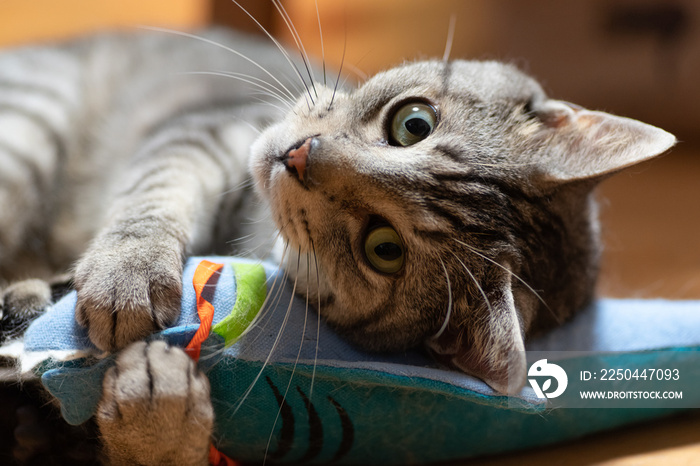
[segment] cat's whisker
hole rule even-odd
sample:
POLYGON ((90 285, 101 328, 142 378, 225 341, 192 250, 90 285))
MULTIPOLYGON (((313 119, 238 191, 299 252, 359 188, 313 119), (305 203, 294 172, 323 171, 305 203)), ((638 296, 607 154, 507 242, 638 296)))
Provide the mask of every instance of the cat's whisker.
MULTIPOLYGON (((285 267, 284 264, 287 260, 288 252, 290 251, 289 242, 285 240, 282 254, 279 261, 278 274, 279 276, 279 270, 283 270, 282 284, 278 289, 277 295, 275 297, 272 301, 273 305, 269 306, 269 310, 276 309, 281 299, 281 294, 289 275, 289 267, 285 267)), ((288 226, 291 220, 288 220, 286 224, 282 225, 276 232, 274 240, 271 244, 274 246, 282 235, 282 231, 288 226)), ((252 340, 251 344, 254 344, 263 333, 262 331, 252 340)), ((261 320, 264 316, 262 311, 258 314, 261 320)), ((262 327, 263 331, 266 328, 267 322, 262 327)), ((249 329, 253 328, 249 325, 249 329)), ((277 279, 275 276, 275 283, 277 279)), ((265 309, 266 313, 267 309, 265 309)))
POLYGON ((326 110, 330 110, 333 104, 337 91, 339 82, 342 72, 346 54, 347 46, 347 32, 346 30, 344 41, 343 52, 340 65, 338 72, 331 99, 329 104, 326 110))
POLYGON ((271 107, 275 109, 282 114, 287 111, 296 115, 296 111, 292 108, 287 107, 287 109, 283 108, 278 104, 264 98, 263 96, 269 96, 271 95, 264 92, 252 92, 249 94, 251 97, 251 101, 259 103, 262 106, 267 106, 271 107))
POLYGON ((239 3, 235 0, 231 0, 234 4, 246 14, 257 26, 273 43, 280 51, 282 53, 286 60, 296 73, 301 82, 306 90, 306 94, 313 104, 314 103, 309 87, 298 68, 291 58, 289 54, 286 50, 274 36, 250 13, 239 3))
POLYGON ((320 39, 321 51, 322 62, 323 78, 323 83, 325 87, 327 85, 325 53, 323 35, 320 16, 318 4, 318 0, 315 0, 315 4, 317 16, 320 39))
POLYGON ((320 334, 321 312, 320 278, 317 255, 313 239, 310 239, 314 258, 316 279, 317 309, 317 329, 315 351, 313 368, 309 393, 309 400, 312 399, 317 363, 318 359, 319 345, 320 334))
POLYGON ((452 251, 450 251, 451 253, 462 266, 465 270, 475 285, 482 296, 490 314, 493 314, 493 308, 488 297, 483 288, 478 281, 471 271, 463 261, 452 251))
MULTIPOLYGON (((260 325, 261 321, 270 314, 271 311, 277 307, 281 298, 281 294, 284 289, 289 271, 285 270, 280 274, 283 269, 282 262, 286 256, 288 251, 288 244, 285 243, 280 263, 271 285, 267 287, 269 291, 267 293, 260 310, 251 323, 241 334, 241 338, 260 325), (276 286, 281 275, 279 286, 276 286)), ((252 346, 262 334, 261 332, 250 342, 246 342, 252 346)), ((266 281, 266 285, 270 282, 269 277, 266 281)), ((266 324, 261 327, 264 329, 266 324)))
POLYGON ((283 113, 286 111, 290 111, 294 113, 292 108, 286 105, 285 104, 286 110, 278 103, 272 101, 267 97, 276 97, 268 92, 264 91, 251 91, 248 95, 252 96, 252 101, 259 103, 264 106, 269 106, 276 109, 281 113, 283 113))
MULTIPOLYGON (((270 92, 285 100, 287 103, 292 104, 296 101, 296 96, 285 95, 285 91, 272 83, 261 78, 249 74, 232 71, 222 70, 224 71, 219 71, 199 72, 203 73, 227 77, 236 78, 244 82, 252 84, 259 88, 270 92)), ((194 74, 197 72, 193 72, 190 74, 194 74)))
POLYGON ((265 80, 249 75, 242 73, 219 71, 194 71, 192 72, 181 72, 177 74, 194 75, 206 75, 230 78, 249 84, 264 91, 264 95, 270 96, 278 100, 291 110, 293 107, 294 100, 283 95, 283 91, 265 80))
POLYGON ((272 0, 273 5, 275 6, 290 32, 300 54, 303 63, 305 67, 315 96, 318 98, 318 94, 314 84, 315 80, 312 69, 310 67, 310 61, 300 36, 298 32, 286 10, 279 0, 272 0))
POLYGON ((245 221, 242 221, 241 224, 250 225, 254 225, 266 222, 267 221, 269 217, 260 217, 262 218, 254 219, 249 219, 245 221))
MULTIPOLYGON (((291 307, 291 302, 289 307, 268 355, 258 373, 236 404, 231 414, 231 417, 235 416, 254 388, 268 364, 279 342, 287 323, 291 307)), ((263 311, 265 304, 272 293, 269 293, 264 302, 263 307, 254 320, 256 324, 262 319, 267 312, 277 308, 278 302, 281 297, 281 293, 285 286, 287 275, 287 271, 285 270, 282 281, 278 289, 275 297, 272 301, 272 305, 263 311)), ((241 335, 247 334, 253 327, 252 323, 241 335)), ((296 291, 296 280, 295 282, 292 294, 296 291)), ((273 283, 276 283, 278 274, 277 274, 273 283)), ((258 340, 256 337, 251 344, 258 340)), ((288 248, 285 248, 285 256, 287 251, 288 248)), ((258 336, 262 335, 262 330, 258 336)))
MULTIPOLYGON (((254 235, 247 235, 251 238, 242 242, 238 243, 238 245, 240 252, 244 257, 259 258, 266 258, 270 257, 272 249, 274 249, 274 245, 277 240, 276 236, 271 237, 269 244, 266 240, 261 240, 259 235, 252 234, 254 235), (259 243, 254 247, 243 248, 242 245, 249 241, 254 241, 259 243), (273 247, 268 247, 271 243, 273 247), (259 252, 263 249, 263 253, 259 252)), ((235 242, 232 246, 236 246, 235 242)))
POLYGON ((258 258, 266 259, 272 256, 272 252, 275 248, 280 235, 279 232, 272 231, 265 235, 258 233, 253 233, 235 238, 231 240, 226 241, 226 245, 239 248, 237 254, 241 254, 245 257, 258 258), (243 246, 250 242, 254 242, 259 243, 254 247, 243 248, 243 246), (259 253, 262 249, 263 253, 259 253))
MULTIPOLYGON (((264 303, 265 305, 269 301, 272 305, 265 307, 264 305, 256 318, 256 322, 262 322, 262 319, 268 316, 268 314, 278 307, 281 300, 283 291, 289 275, 289 270, 285 267, 283 265, 287 257, 289 250, 289 244, 285 242, 283 253, 278 268, 278 272, 273 282, 273 287, 276 283, 279 275, 279 270, 283 270, 282 278, 273 298, 269 299, 272 294, 272 290, 268 294, 264 303)), ((249 343, 252 345, 263 335, 262 331, 249 343)), ((262 325, 261 330, 265 329, 270 319, 269 319, 262 325)), ((252 329, 252 325, 247 328, 252 329)), ((271 313, 269 317, 273 317, 271 313)))
MULTIPOLYGON (((298 353, 286 388, 271 430, 266 447, 263 459, 263 465, 265 464, 268 456, 268 453, 272 438, 283 407, 286 402, 287 396, 293 380, 300 357, 305 336, 306 324, 306 320, 308 313, 308 297, 302 332, 298 353)), ((297 261, 294 285, 294 290, 296 290, 298 279, 300 265, 301 249, 300 246, 297 253, 297 261)), ((294 293, 292 293, 283 325, 282 327, 286 326, 287 320, 290 314, 294 300, 294 293)), ((270 354, 271 355, 275 348, 276 343, 270 354)), ((307 281, 307 288, 308 286, 308 279, 307 281)))
POLYGON ((290 91, 284 84, 267 69, 254 60, 240 52, 230 47, 207 38, 190 33, 165 28, 148 26, 141 26, 143 29, 172 34, 193 39, 215 46, 232 53, 255 66, 272 79, 293 99, 295 98, 295 94, 290 91))
POLYGON ((350 77, 347 73, 343 78, 343 79, 339 86, 341 88, 345 88, 346 84, 350 78, 350 77))
POLYGON ((227 245, 237 245, 245 243, 250 241, 256 238, 257 234, 249 234, 247 235, 240 236, 238 237, 233 239, 226 242, 227 245))
MULTIPOLYGON (((257 102, 261 104, 263 106, 268 106, 272 107, 276 109, 281 113, 284 113, 285 110, 277 104, 274 103, 261 97, 253 97, 252 100, 257 102)), ((289 109, 290 112, 296 114, 296 113, 293 109, 289 109)), ((264 95, 264 93, 260 93, 258 94, 264 95)), ((250 95, 255 95, 255 93, 254 93, 250 95)))
POLYGON ((220 196, 222 198, 232 193, 240 190, 247 189, 251 188, 255 186, 255 181, 248 178, 243 180, 234 186, 227 190, 222 192, 220 196))
MULTIPOLYGON (((274 302, 284 288, 286 281, 286 270, 284 273, 279 287, 275 288, 283 268, 281 261, 277 268, 277 272, 272 280, 272 284, 270 284, 270 277, 266 278, 266 287, 268 291, 264 300, 261 305, 260 310, 250 323, 247 328, 243 330, 237 341, 239 341, 252 330, 257 327, 261 319, 266 316, 269 310, 276 308, 278 302, 274 302), (274 293, 276 298, 269 299, 274 293), (272 306, 267 305, 273 302, 272 306)), ((222 344, 220 348, 200 357, 202 361, 212 358, 226 350, 228 346, 222 344)), ((288 248, 286 243, 282 253, 282 260, 286 256, 288 248)))
POLYGON ((273 91, 259 87, 258 90, 251 90, 248 95, 257 96, 257 101, 267 105, 269 105, 277 109, 282 113, 289 111, 296 114, 293 109, 294 103, 284 96, 281 96, 273 91), (261 97, 270 97, 274 98, 274 101, 268 99, 264 99, 261 97), (282 103, 284 107, 280 106, 282 103))
MULTIPOLYGON (((241 123, 249 127, 254 132, 258 135, 262 134, 262 130, 251 123, 247 121, 242 121, 241 123)), ((249 183, 249 186, 253 186, 254 184, 253 180, 249 180, 245 182, 242 183, 249 183)))
POLYGON ((451 317, 453 304, 452 290, 451 283, 447 269, 441 257, 439 259, 445 275, 448 291, 448 303, 446 315, 442 325, 438 331, 430 338, 436 340, 444 333, 447 328, 451 317))
POLYGON ((476 248, 462 241, 455 239, 456 242, 464 246, 473 253, 493 264, 510 274, 528 289, 543 305, 553 316, 559 324, 564 322, 548 305, 538 292, 533 288, 523 279, 518 275, 506 267, 477 250, 476 248))
POLYGON ((362 81, 366 81, 369 77, 369 75, 363 71, 357 66, 354 64, 350 63, 346 63, 345 66, 350 72, 354 74, 362 81))
POLYGON ((443 55, 443 61, 446 62, 450 59, 449 58, 453 44, 455 31, 456 21, 456 15, 452 14, 450 17, 450 21, 449 23, 445 49, 443 55))

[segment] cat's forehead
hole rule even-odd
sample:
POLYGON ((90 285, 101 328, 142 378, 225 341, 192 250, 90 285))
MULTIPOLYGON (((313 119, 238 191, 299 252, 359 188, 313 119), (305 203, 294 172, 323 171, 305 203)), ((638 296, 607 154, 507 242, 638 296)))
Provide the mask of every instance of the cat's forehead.
POLYGON ((471 101, 488 102, 509 100, 516 101, 525 101, 544 94, 538 83, 512 66, 498 62, 486 61, 467 61, 463 60, 441 61, 436 60, 408 63, 377 74, 362 85, 353 94, 353 100, 371 112, 374 108, 382 106, 398 96, 406 95, 431 97, 452 96, 463 96, 471 101))

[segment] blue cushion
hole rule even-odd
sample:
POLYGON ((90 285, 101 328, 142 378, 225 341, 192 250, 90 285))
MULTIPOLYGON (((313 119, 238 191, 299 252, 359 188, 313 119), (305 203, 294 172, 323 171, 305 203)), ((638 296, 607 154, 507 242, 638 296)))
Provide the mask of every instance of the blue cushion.
MULTIPOLYGON (((283 462, 335 461, 347 464, 400 464, 444 461, 554 443, 594 432, 675 412, 677 408, 654 404, 625 408, 552 409, 555 400, 539 399, 529 385, 515 398, 502 397, 477 378, 441 368, 419 349, 397 354, 370 354, 339 338, 300 297, 292 297, 291 288, 274 265, 264 264, 271 297, 256 323, 242 339, 221 352, 224 340, 213 332, 204 345, 199 364, 210 379, 216 416, 215 437, 219 449, 233 458, 248 461, 262 461, 269 442, 268 459, 283 462)), ((567 324, 528 344, 528 352, 567 352, 559 363, 571 375, 592 367, 637 368, 653 367, 664 353, 650 350, 673 350, 681 357, 674 362, 682 371, 682 378, 672 388, 686 391, 683 407, 700 404, 692 389, 700 385, 700 301, 610 300, 599 300, 567 324)), ((64 417, 73 424, 80 424, 93 415, 101 394, 101 379, 115 356, 100 354, 88 340, 85 330, 75 324, 73 315, 76 298, 73 292, 30 326, 25 337, 25 352, 46 357, 35 369, 45 386, 60 400, 64 417), (67 358, 65 350, 76 352, 67 358)), ((175 326, 155 336, 184 347, 199 326, 192 278, 201 258, 191 258, 185 267, 181 316, 175 326)), ((236 301, 236 282, 232 267, 225 265, 214 295, 215 324, 227 316, 236 301)), ((230 264, 240 258, 207 257, 211 261, 230 264)))

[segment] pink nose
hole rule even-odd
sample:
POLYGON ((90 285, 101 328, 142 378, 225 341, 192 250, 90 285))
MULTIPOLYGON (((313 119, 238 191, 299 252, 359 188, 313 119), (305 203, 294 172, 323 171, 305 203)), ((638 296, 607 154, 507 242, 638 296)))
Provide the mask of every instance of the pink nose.
POLYGON ((300 181, 304 182, 304 177, 307 165, 307 160, 311 147, 313 138, 309 138, 304 141, 302 145, 295 149, 292 149, 285 155, 284 160, 285 167, 292 173, 296 173, 300 181))

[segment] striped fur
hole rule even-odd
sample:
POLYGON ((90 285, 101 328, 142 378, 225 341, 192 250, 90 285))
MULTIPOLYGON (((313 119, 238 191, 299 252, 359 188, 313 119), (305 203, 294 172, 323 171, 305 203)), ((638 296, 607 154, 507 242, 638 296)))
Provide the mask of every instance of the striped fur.
MULTIPOLYGON (((514 370, 517 390, 524 379, 523 336, 562 322, 592 298, 600 250, 593 188, 600 179, 622 168, 661 153, 675 142, 670 134, 645 124, 548 99, 537 83, 510 66, 494 62, 430 61, 406 64, 373 77, 356 90, 344 94, 323 88, 311 109, 302 102, 286 118, 266 131, 253 147, 252 169, 260 192, 267 200, 284 236, 304 254, 316 255, 322 271, 319 285, 303 266, 297 275, 301 289, 322 302, 321 313, 343 333, 361 345, 377 350, 396 350, 424 343, 446 363, 481 377, 499 391, 507 392, 508 369, 514 370), (376 217, 395 228, 405 247, 405 264, 397 274, 376 273, 364 257, 362 243, 369 223, 376 217), (392 116, 403 102, 429 102, 440 114, 434 133, 412 146, 391 146, 388 130, 392 116), (280 159, 287 149, 307 137, 315 138, 302 182, 287 172, 280 159)), ((301 265, 316 262, 302 259, 301 265)))

